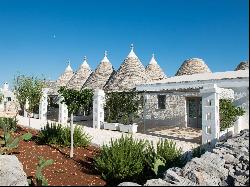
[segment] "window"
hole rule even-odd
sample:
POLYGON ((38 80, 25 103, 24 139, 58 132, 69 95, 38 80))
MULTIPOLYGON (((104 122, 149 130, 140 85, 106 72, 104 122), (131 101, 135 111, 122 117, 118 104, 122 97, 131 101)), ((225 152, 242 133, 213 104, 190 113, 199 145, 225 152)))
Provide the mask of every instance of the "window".
POLYGON ((158 97, 158 109, 166 109, 166 104, 165 106, 166 102, 166 95, 160 95, 156 96, 158 97))
POLYGON ((7 101, 11 101, 11 97, 7 97, 7 101))

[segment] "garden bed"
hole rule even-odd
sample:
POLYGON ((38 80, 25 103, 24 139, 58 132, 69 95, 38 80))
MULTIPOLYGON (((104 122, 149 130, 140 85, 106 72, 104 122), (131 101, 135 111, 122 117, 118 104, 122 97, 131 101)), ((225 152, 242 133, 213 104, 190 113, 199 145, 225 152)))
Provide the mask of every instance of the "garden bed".
POLYGON ((26 141, 21 141, 18 148, 14 150, 13 154, 17 156, 19 160, 22 164, 25 172, 28 178, 35 179, 35 174, 38 161, 38 156, 42 156, 46 159, 53 159, 54 163, 43 170, 43 174, 48 181, 48 186, 64 186, 68 185, 75 186, 77 185, 82 186, 91 186, 89 185, 98 186, 103 186, 107 184, 96 171, 93 166, 93 157, 98 153, 99 149, 93 146, 89 146, 86 148, 74 148, 74 156, 71 160, 69 157, 70 148, 65 148, 57 146, 39 145, 34 141, 36 137, 38 131, 25 128, 19 126, 16 132, 14 136, 18 136, 26 133, 27 132, 31 132, 34 136, 32 141, 24 142, 26 141))

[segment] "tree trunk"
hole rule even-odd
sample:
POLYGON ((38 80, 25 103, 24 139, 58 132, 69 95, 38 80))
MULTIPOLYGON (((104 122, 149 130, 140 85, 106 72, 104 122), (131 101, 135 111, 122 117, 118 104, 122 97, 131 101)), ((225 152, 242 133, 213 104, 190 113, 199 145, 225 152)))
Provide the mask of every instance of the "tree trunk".
POLYGON ((71 130, 71 143, 70 154, 70 158, 74 157, 73 156, 73 135, 74 131, 73 122, 73 113, 71 113, 71 120, 70 124, 71 130))
POLYGON ((30 126, 30 118, 31 114, 28 113, 29 119, 29 128, 30 126))

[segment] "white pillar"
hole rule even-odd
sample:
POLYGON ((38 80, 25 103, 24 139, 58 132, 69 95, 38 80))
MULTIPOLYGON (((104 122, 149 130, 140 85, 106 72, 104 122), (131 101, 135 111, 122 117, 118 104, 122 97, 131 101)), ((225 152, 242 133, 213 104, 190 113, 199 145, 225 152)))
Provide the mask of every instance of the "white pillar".
POLYGON ((43 120, 47 120, 47 107, 48 103, 47 98, 48 100, 48 94, 47 96, 48 89, 43 89, 42 94, 42 96, 40 100, 39 109, 39 119, 43 120))
POLYGON ((68 112, 67 105, 65 103, 61 103, 61 102, 63 99, 63 97, 61 96, 59 96, 59 109, 58 122, 64 124, 66 124, 68 120, 68 112))
POLYGON ((104 116, 104 106, 105 98, 105 94, 103 90, 97 89, 96 91, 95 89, 93 100, 93 128, 97 128, 98 129, 103 128, 104 116))
POLYGON ((27 98, 26 101, 26 102, 24 106, 24 117, 28 117, 28 112, 27 111, 29 107, 29 102, 27 98))
POLYGON ((209 144, 213 146, 214 146, 217 140, 219 140, 220 132, 219 111, 219 100, 220 88, 215 84, 211 84, 203 87, 201 91, 202 97, 202 144, 209 144))

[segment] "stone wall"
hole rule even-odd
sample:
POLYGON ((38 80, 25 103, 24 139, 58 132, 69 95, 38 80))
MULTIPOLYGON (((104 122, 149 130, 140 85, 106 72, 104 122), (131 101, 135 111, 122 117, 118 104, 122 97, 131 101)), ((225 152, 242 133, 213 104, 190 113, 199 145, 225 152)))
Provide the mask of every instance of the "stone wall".
POLYGON ((201 95, 197 92, 175 92, 173 93, 147 93, 145 97, 146 97, 145 110, 146 127, 161 126, 161 125, 168 126, 174 126, 185 127, 187 122, 186 121, 186 97, 198 97, 201 95), (157 95, 166 95, 166 109, 158 109, 158 100, 157 95))

